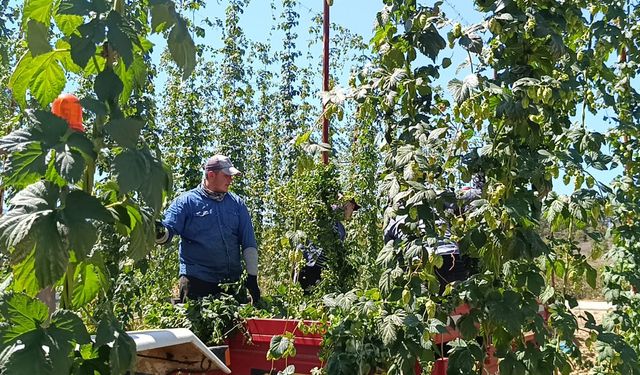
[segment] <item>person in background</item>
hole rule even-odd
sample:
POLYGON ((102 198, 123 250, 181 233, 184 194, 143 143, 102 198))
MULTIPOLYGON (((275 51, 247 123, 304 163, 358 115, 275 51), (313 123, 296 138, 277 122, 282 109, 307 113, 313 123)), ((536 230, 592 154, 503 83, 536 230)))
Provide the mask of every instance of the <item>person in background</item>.
MULTIPOLYGON (((450 239, 451 233, 447 231, 444 237, 439 240, 434 248, 428 248, 429 252, 442 256, 443 260, 442 266, 435 269, 436 276, 440 283, 440 293, 443 293, 447 284, 456 281, 462 281, 468 279, 477 266, 475 260, 465 255, 461 255, 458 244, 450 239)), ((449 210, 459 216, 464 217, 467 212, 472 201, 480 198, 484 184, 484 174, 478 173, 472 177, 472 186, 468 187, 464 187, 457 192, 457 200, 463 202, 461 207, 456 204, 449 204, 445 209, 449 210)), ((390 221, 384 231, 384 243, 397 240, 401 241, 406 238, 402 230, 402 226, 406 223, 407 215, 400 215, 390 221)), ((438 218, 435 224, 440 225, 444 224, 444 220, 438 218)), ((419 227, 424 231, 424 224, 420 223, 419 227)))
MULTIPOLYGON (((305 294, 310 294, 315 286, 321 281, 321 274, 327 263, 327 258, 323 253, 323 249, 318 247, 312 243, 306 246, 298 245, 298 248, 302 250, 305 264, 301 269, 297 279, 303 289, 305 294)), ((347 221, 351 220, 353 213, 361 207, 356 202, 354 198, 348 199, 341 207, 335 207, 336 211, 342 209, 343 213, 343 221, 347 221)), ((346 230, 341 220, 337 220, 333 228, 337 233, 339 241, 344 243, 346 236, 346 230)))
POLYGON ((197 299, 211 295, 218 295, 221 291, 220 284, 238 282, 242 273, 242 258, 244 261, 247 275, 246 285, 254 305, 260 301, 261 295, 257 280, 258 266, 258 253, 254 231, 248 210, 243 200, 235 194, 228 191, 234 177, 242 173, 232 165, 230 158, 223 155, 214 155, 208 159, 204 167, 204 177, 201 185, 177 197, 166 211, 162 222, 156 222, 156 244, 166 244, 176 235, 180 235, 179 256, 179 286, 181 303, 188 299, 197 299))

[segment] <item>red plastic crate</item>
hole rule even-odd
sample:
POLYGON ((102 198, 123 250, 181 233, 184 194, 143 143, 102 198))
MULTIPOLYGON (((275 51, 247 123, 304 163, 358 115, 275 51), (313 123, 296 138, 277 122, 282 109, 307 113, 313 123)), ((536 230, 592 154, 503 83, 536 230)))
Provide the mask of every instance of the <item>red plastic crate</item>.
POLYGON ((229 340, 229 349, 231 362, 230 367, 234 375, 259 375, 268 374, 272 371, 284 370, 288 365, 295 365, 296 373, 307 374, 315 367, 319 368, 323 365, 318 356, 322 339, 322 333, 304 333, 299 330, 298 325, 302 324, 312 327, 320 322, 279 319, 248 319, 246 327, 252 342, 248 342, 242 334, 237 334, 229 340), (294 344, 297 356, 284 360, 271 361, 266 358, 272 336, 281 335, 289 331, 295 335, 294 344))

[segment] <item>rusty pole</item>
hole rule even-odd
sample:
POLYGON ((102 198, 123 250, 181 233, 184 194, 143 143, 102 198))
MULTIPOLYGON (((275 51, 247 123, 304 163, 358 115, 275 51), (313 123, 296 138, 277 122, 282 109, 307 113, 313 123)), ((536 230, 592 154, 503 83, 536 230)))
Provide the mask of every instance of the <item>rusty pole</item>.
MULTIPOLYGON (((322 0, 324 5, 323 20, 323 91, 329 91, 329 20, 329 5, 328 0, 322 0)), ((326 105, 323 102, 323 116, 322 123, 323 127, 322 132, 322 140, 325 144, 329 144, 329 120, 324 114, 326 105)), ((328 164, 328 160, 329 156, 328 151, 323 151, 322 158, 325 165, 328 164)))

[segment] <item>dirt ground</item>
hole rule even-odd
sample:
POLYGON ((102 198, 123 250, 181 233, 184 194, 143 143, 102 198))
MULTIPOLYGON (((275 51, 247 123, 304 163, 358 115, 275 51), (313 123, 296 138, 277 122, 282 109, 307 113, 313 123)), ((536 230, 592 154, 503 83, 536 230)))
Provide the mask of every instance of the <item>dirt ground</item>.
MULTIPOLYGON (((572 374, 577 375, 587 375, 592 367, 595 359, 595 353, 593 348, 588 348, 585 342, 589 336, 589 331, 585 330, 584 327, 585 320, 578 318, 579 326, 580 327, 576 335, 580 346, 580 349, 582 353, 583 363, 576 365, 572 374)), ((607 311, 587 311, 594 316, 596 322, 600 323, 607 311)), ((584 316, 584 310, 576 309, 573 311, 576 316, 584 316)))

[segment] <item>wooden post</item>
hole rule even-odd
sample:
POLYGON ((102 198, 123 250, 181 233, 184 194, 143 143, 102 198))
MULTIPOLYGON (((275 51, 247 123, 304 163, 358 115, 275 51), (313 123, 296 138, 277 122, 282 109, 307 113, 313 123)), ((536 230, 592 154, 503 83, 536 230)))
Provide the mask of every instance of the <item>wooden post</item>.
MULTIPOLYGON (((330 20, 329 13, 330 9, 328 0, 322 0, 324 5, 323 22, 323 91, 329 91, 329 40, 330 20)), ((327 144, 329 144, 329 120, 324 114, 326 105, 323 102, 323 118, 322 141, 327 144)), ((328 158, 329 156, 328 151, 323 151, 322 156, 324 164, 328 164, 328 158)))

